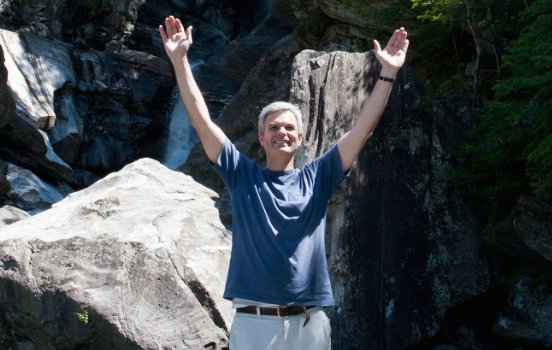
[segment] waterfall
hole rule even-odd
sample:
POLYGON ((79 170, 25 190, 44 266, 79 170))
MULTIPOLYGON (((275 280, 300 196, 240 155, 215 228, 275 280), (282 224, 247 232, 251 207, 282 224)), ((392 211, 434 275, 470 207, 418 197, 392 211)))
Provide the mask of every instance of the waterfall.
MULTIPOLYGON (((188 157, 193 147, 198 143, 199 139, 189 120, 189 118, 180 95, 178 87, 174 87, 169 104, 169 118, 168 135, 166 143, 165 152, 164 165, 173 170, 184 164, 188 157)), ((201 63, 192 64, 192 68, 195 76, 201 63)))

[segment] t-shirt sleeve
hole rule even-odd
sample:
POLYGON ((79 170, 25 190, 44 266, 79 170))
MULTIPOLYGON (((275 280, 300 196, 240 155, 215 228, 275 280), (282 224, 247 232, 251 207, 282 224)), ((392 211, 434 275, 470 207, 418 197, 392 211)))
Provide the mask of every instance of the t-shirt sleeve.
POLYGON ((331 194, 350 173, 350 169, 344 172, 342 169, 342 160, 338 149, 337 144, 333 144, 329 150, 314 161, 313 163, 319 167, 318 172, 322 182, 323 187, 328 189, 331 194))
POLYGON ((234 145, 227 137, 223 143, 223 144, 216 163, 213 166, 215 170, 221 177, 226 186, 231 190, 236 186, 238 169, 241 155, 234 145))

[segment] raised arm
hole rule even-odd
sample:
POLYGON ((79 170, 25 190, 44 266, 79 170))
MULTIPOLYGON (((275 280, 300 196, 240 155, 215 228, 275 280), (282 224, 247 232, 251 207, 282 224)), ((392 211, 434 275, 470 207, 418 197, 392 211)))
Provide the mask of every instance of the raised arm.
POLYGON ((372 134, 375 127, 383 112, 388 100, 393 85, 392 81, 380 80, 388 78, 395 79, 398 72, 404 63, 409 41, 407 38, 407 33, 404 28, 395 30, 386 47, 382 50, 378 41, 374 40, 374 47, 376 56, 382 67, 380 77, 377 81, 372 92, 364 102, 359 115, 353 128, 342 137, 338 142, 338 149, 340 153, 342 161, 342 167, 344 171, 350 169, 368 139, 372 134))
POLYGON ((165 19, 165 27, 160 25, 159 30, 165 50, 170 59, 174 69, 180 93, 192 125, 195 129, 199 137, 208 158, 214 163, 216 162, 224 141, 226 137, 222 130, 212 121, 205 101, 193 76, 191 67, 189 63, 187 54, 192 43, 192 27, 184 28, 180 20, 170 16, 165 19))

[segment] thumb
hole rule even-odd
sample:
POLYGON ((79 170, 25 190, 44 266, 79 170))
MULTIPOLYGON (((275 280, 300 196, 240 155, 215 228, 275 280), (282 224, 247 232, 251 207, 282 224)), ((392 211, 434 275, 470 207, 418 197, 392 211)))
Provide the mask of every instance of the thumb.
POLYGON ((377 52, 380 52, 381 51, 381 47, 378 41, 377 40, 373 40, 374 48, 377 52))
POLYGON ((192 35, 192 31, 193 27, 191 26, 190 26, 186 29, 186 36, 190 42, 191 43, 193 43, 192 35))

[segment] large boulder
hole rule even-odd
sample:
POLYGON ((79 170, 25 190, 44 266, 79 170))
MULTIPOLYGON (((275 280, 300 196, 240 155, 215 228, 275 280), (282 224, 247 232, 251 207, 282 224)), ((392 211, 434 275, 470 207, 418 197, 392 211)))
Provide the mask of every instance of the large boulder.
POLYGON ((552 219, 552 202, 545 200, 536 198, 532 195, 527 194, 520 197, 511 213, 507 218, 497 225, 493 232, 487 238, 490 243, 513 258, 523 263, 528 264, 552 267, 552 226, 550 222, 552 219))
POLYGON ((0 288, 2 299, 0 306, 0 348, 71 349, 86 347, 98 349, 219 349, 226 344, 231 316, 231 303, 222 299, 230 248, 230 235, 221 223, 214 202, 216 193, 194 182, 189 176, 169 170, 156 161, 142 159, 103 179, 86 189, 72 194, 47 211, 0 228, 0 288))
MULTIPOLYGON (((388 105, 376 130, 360 155, 350 177, 332 199, 328 211, 327 250, 331 277, 337 306, 330 311, 333 327, 333 343, 337 348, 388 349, 406 348, 434 336, 438 331, 447 310, 487 290, 491 281, 489 268, 482 256, 476 215, 458 193, 445 182, 441 175, 448 167, 448 152, 460 142, 462 133, 469 129, 468 111, 452 110, 456 114, 453 118, 446 103, 427 112, 420 104, 425 91, 410 69, 404 66, 395 83, 388 105)), ((354 125, 362 104, 377 81, 379 69, 373 53, 319 52, 307 50, 296 56, 292 71, 291 100, 299 105, 304 115, 305 139, 297 160, 299 165, 318 156, 354 125)))
POLYGON ((7 194, 9 203, 16 207, 33 214, 49 209, 51 205, 63 199, 63 196, 58 189, 40 179, 40 178, 30 171, 12 164, 8 164, 6 177, 9 182, 10 190, 7 194))
POLYGON ((550 287, 534 276, 526 275, 518 279, 511 290, 506 306, 496 318, 493 329, 494 333, 504 337, 510 341, 524 344, 530 344, 547 349, 552 349, 552 295, 550 292, 550 287))

